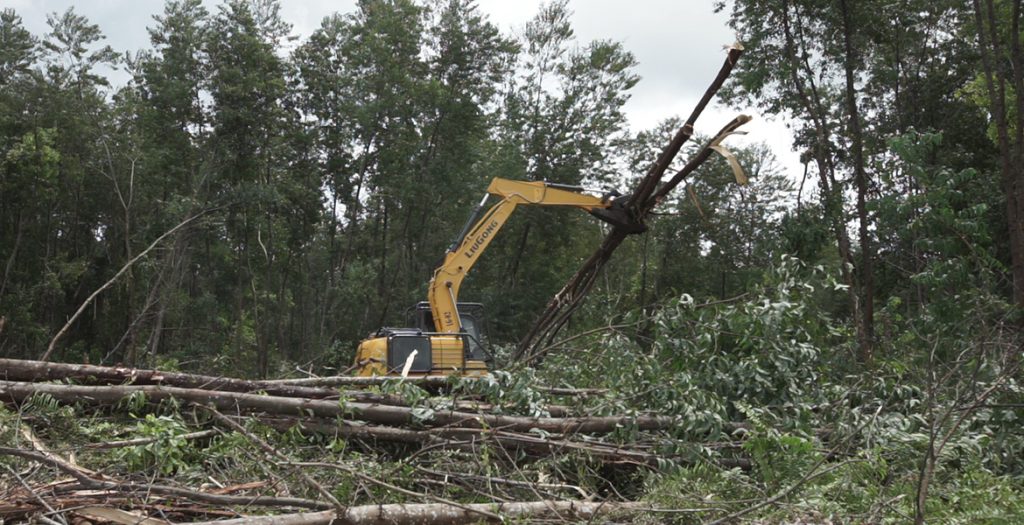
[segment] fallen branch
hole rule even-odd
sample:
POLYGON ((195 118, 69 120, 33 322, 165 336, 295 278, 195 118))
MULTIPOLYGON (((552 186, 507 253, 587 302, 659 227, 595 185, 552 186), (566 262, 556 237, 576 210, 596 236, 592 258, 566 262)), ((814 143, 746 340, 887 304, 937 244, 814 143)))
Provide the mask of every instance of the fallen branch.
POLYGON ((734 522, 739 518, 766 506, 770 505, 785 498, 792 493, 811 480, 834 471, 850 463, 862 461, 858 459, 853 459, 838 463, 822 470, 818 470, 824 460, 815 465, 807 474, 788 487, 780 491, 773 496, 756 504, 708 523, 708 525, 721 525, 734 522))
MULTIPOLYGON (((43 506, 51 514, 55 514, 58 512, 43 498, 13 469, 8 465, 3 465, 10 475, 14 477, 25 490, 30 494, 32 498, 43 506)), ((47 520, 48 523, 58 523, 61 525, 66 525, 66 521, 56 522, 51 520, 47 520)))
MULTIPOLYGON (((352 425, 342 421, 337 424, 295 419, 273 419, 261 418, 261 422, 280 431, 286 431, 296 426, 307 432, 370 440, 375 440, 427 445, 433 448, 471 450, 486 442, 509 448, 520 450, 534 457, 544 457, 563 452, 579 452, 609 464, 621 464, 625 463, 656 468, 665 463, 692 464, 696 462, 694 458, 676 455, 662 455, 626 446, 596 442, 585 442, 491 429, 457 428, 439 428, 424 430, 414 430, 372 425, 352 425)), ((716 458, 707 460, 726 468, 752 469, 752 462, 745 458, 716 458)))
MULTIPOLYGON (((81 444, 82 448, 95 450, 98 449, 105 449, 122 448, 136 446, 141 446, 160 441, 162 437, 154 437, 150 438, 140 438, 125 440, 81 444)), ((189 440, 201 439, 214 436, 218 433, 216 430, 205 430, 184 434, 176 437, 176 439, 189 440)))
POLYGON ((490 519, 501 520, 501 517, 487 510, 474 508, 468 505, 461 504, 441 497, 430 494, 412 491, 383 481, 338 463, 310 462, 304 462, 296 464, 302 466, 309 466, 329 468, 345 472, 364 481, 380 486, 392 492, 396 492, 415 497, 423 498, 462 509, 472 513, 475 513, 490 519))
POLYGON ((575 485, 538 482, 532 482, 463 473, 455 473, 441 472, 421 467, 414 467, 417 471, 446 480, 453 479, 460 481, 480 481, 486 483, 491 483, 507 485, 517 487, 538 488, 560 490, 568 490, 575 491, 587 501, 593 497, 580 487, 575 485))

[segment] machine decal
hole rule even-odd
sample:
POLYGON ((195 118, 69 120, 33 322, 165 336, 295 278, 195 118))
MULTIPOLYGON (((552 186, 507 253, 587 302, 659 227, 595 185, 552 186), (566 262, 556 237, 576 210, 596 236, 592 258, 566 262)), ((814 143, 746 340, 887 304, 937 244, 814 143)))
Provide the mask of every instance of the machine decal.
POLYGON ((468 251, 464 255, 468 258, 472 258, 474 254, 478 251, 481 246, 491 235, 498 227, 498 221, 492 220, 491 222, 481 234, 476 238, 468 251))

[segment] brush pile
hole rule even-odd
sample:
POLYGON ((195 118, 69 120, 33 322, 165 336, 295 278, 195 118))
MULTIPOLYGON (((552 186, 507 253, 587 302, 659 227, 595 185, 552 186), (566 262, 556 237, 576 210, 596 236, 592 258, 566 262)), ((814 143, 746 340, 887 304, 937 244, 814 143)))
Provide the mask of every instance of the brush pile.
MULTIPOLYGON (((680 419, 656 414, 596 415, 606 391, 532 387, 510 384, 512 376, 499 374, 485 379, 428 378, 388 379, 343 377, 256 381, 161 371, 0 359, 0 398, 7 406, 0 414, 0 503, 0 519, 9 522, 33 519, 47 523, 158 523, 224 521, 276 514, 273 523, 437 523, 496 521, 509 517, 587 520, 599 514, 630 515, 653 512, 650 506, 633 500, 639 472, 662 465, 701 462, 721 468, 750 468, 748 458, 705 451, 736 448, 729 442, 686 443, 680 419)), ((708 437, 743 431, 741 425, 725 424, 708 437)))

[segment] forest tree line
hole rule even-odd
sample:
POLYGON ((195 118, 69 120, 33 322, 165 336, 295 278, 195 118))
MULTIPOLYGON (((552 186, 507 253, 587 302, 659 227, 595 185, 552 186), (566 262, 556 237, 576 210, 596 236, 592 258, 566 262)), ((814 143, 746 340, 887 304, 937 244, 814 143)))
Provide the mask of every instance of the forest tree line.
MULTIPOLYGON (((405 308, 424 298, 431 272, 493 176, 627 190, 680 124, 671 114, 656 129, 629 133, 623 107, 637 81, 636 59, 621 42, 576 40, 567 1, 548 3, 516 34, 501 31, 471 0, 362 0, 352 13, 329 15, 309 37, 296 41, 275 0, 228 0, 210 11, 198 0, 171 0, 151 25, 149 48, 120 54, 104 44, 102 29, 72 10, 48 17, 49 33, 33 36, 11 8, 0 12, 0 327, 0 356, 36 358, 84 300, 165 233, 188 221, 137 262, 76 321, 53 357, 58 360, 195 367, 262 377, 297 364, 345 368, 359 339, 380 326, 405 324, 405 308), (126 69, 131 80, 114 87, 102 71, 126 69)), ((1015 307, 1024 306, 1024 156, 1019 1, 869 1, 738 0, 722 5, 747 51, 727 89, 730 104, 785 118, 792 126, 804 172, 787 174, 764 145, 736 149, 752 184, 738 188, 726 163, 718 158, 661 208, 648 233, 623 245, 570 330, 630 322, 642 348, 656 328, 641 321, 685 297, 704 303, 743 295, 786 255, 836 274, 837 285, 806 297, 807 307, 838 319, 851 335, 835 346, 847 364, 868 363, 929 347, 933 331, 966 341, 1016 320, 1015 307)), ((525 210, 510 222, 467 282, 462 299, 486 304, 492 344, 515 343, 559 286, 601 240, 604 226, 573 210, 525 210)))

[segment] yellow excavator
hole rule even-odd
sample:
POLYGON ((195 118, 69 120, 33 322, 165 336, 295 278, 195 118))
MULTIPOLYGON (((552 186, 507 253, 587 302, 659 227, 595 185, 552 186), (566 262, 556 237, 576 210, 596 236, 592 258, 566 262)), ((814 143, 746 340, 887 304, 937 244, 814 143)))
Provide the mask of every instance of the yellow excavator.
POLYGON ((575 207, 586 211, 598 218, 630 233, 642 233, 646 228, 623 206, 626 198, 614 191, 596 197, 580 187, 544 182, 528 182, 494 178, 490 184, 485 195, 447 251, 442 263, 435 271, 429 285, 428 301, 419 303, 412 308, 411 328, 382 328, 360 343, 356 353, 355 367, 359 376, 442 376, 453 375, 480 376, 486 374, 488 357, 483 342, 482 318, 483 306, 478 303, 463 303, 458 301, 460 287, 464 278, 517 207, 521 205, 575 207), (491 194, 502 199, 483 213, 484 208, 491 194))

